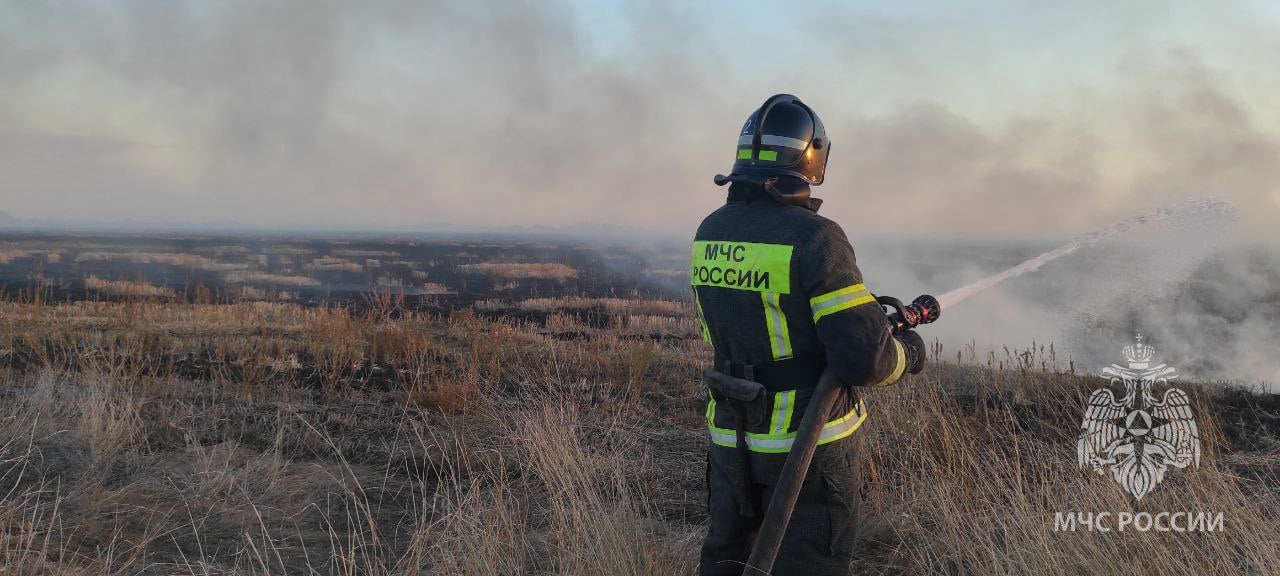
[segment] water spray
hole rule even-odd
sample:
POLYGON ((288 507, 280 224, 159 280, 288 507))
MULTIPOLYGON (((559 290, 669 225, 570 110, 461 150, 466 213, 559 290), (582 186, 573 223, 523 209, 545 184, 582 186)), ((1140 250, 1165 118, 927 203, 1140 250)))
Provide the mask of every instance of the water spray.
POLYGON ((1058 248, 1041 254, 1007 270, 942 294, 937 300, 941 308, 949 308, 985 290, 1008 280, 1038 269, 1043 265, 1103 240, 1118 236, 1137 228, 1165 220, 1171 217, 1205 214, 1234 215, 1234 208, 1224 200, 1213 197, 1185 201, 1147 214, 1131 217, 1112 226, 1080 237, 1058 248))

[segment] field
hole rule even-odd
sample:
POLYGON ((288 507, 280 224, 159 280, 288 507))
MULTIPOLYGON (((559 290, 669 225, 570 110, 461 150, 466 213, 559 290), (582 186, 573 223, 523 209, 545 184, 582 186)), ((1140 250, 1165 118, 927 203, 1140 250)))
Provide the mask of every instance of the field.
MULTIPOLYGON (((684 250, 538 240, 24 236, 5 238, 0 272, 8 288, 0 319, 0 574, 693 574, 705 524, 705 392, 697 381, 711 354, 699 337, 683 286, 684 250)), ((935 364, 896 388, 870 392, 871 419, 857 434, 867 471, 856 574, 1272 574, 1280 561, 1280 398, 1224 384, 1185 382, 1205 445, 1199 469, 1173 472, 1138 504, 1111 480, 1077 468, 1075 441, 1086 397, 1104 383, 1043 345, 989 353, 935 342, 935 364), (1222 513, 1222 530, 1214 533, 1054 531, 1054 513, 1102 511, 1222 513)))
POLYGON ((506 301, 569 294, 593 297, 648 297, 671 292, 685 286, 687 247, 623 242, 572 242, 552 237, 419 237, 381 238, 362 236, 263 236, 9 232, 0 234, 0 290, 10 298, 33 293, 46 300, 119 300, 139 296, 170 296, 170 300, 194 302, 286 301, 309 305, 363 305, 370 294, 394 293, 413 309, 440 311, 467 308, 479 300, 506 301))

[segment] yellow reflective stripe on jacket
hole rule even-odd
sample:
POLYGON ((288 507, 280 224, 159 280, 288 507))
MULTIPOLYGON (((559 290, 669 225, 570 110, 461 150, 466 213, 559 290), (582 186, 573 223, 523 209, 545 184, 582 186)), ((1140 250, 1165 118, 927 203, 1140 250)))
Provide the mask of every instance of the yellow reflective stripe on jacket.
POLYGON ((705 342, 709 344, 712 344, 708 326, 701 306, 700 300, 697 295, 696 290, 694 293, 697 317, 700 324, 702 337, 705 342))
POLYGON ((811 298, 810 303, 811 312, 815 323, 824 316, 874 301, 874 297, 861 283, 849 286, 811 298))
POLYGON ((771 351, 774 360, 781 360, 791 358, 793 354, 791 344, 787 320, 785 315, 780 306, 780 294, 772 292, 761 292, 771 351))
POLYGON ((794 410, 796 390, 788 390, 775 393, 773 413, 770 420, 771 424, 770 433, 775 434, 781 434, 787 432, 790 427, 794 410))
POLYGON ((794 247, 789 245, 719 241, 694 241, 692 249, 690 275, 690 283, 695 286, 710 286, 740 290, 789 294, 791 289, 790 270, 794 247))
POLYGON ((887 378, 875 385, 879 386, 885 386, 890 385, 898 381, 905 371, 907 364, 905 349, 901 342, 896 339, 891 337, 890 339, 895 348, 896 356, 896 361, 895 368, 887 378))
MULTIPOLYGON (((856 431, 866 419, 867 415, 860 400, 850 412, 825 424, 819 436, 818 444, 821 445, 847 437, 856 431)), ((750 451, 762 453, 784 453, 789 452, 797 433, 793 432, 762 434, 748 432, 745 436, 747 446, 750 451)), ((737 434, 735 430, 716 427, 714 423, 715 408, 716 404, 714 399, 709 399, 707 411, 708 426, 712 442, 719 446, 733 448, 737 446, 737 434)))

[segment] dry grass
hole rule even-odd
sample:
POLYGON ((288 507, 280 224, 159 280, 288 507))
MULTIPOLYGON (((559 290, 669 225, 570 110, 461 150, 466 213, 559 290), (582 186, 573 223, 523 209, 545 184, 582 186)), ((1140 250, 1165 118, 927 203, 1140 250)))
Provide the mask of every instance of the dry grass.
MULTIPOLYGON (((60 262, 65 249, 41 247, 37 248, 26 248, 20 247, 22 243, 0 243, 0 265, 8 264, 17 260, 32 258, 41 259, 48 264, 55 264, 60 262)), ((36 246, 42 245, 36 242, 36 246)))
POLYGON ((87 289, 111 295, 131 297, 149 298, 153 297, 164 298, 173 297, 174 293, 167 288, 154 285, 142 280, 113 280, 103 279, 93 275, 88 275, 84 281, 87 289))
POLYGON ((312 248, 299 246, 295 246, 284 244, 279 245, 272 245, 265 249, 264 252, 277 255, 286 256, 309 256, 314 254, 315 252, 312 248))
POLYGON ((267 300, 272 297, 272 293, 266 290, 256 287, 248 285, 244 285, 237 288, 235 292, 236 299, 242 301, 256 301, 267 300))
POLYGON ((541 279, 564 280, 577 277, 578 273, 574 268, 562 263, 511 263, 487 262, 483 263, 467 264, 457 266, 457 270, 462 273, 481 274, 504 280, 533 279, 541 279))
POLYGON ((0 264, 7 264, 13 261, 28 258, 45 252, 42 251, 16 248, 0 247, 0 264))
MULTIPOLYGON (((1088 393, 1104 382, 1033 370, 1005 370, 975 374, 973 369, 942 365, 929 372, 929 385, 908 387, 879 398, 867 437, 871 463, 873 532, 864 537, 893 552, 884 560, 891 569, 967 574, 1186 573, 1237 574, 1265 574, 1278 558, 1276 519, 1280 518, 1280 471, 1275 466, 1252 470, 1261 475, 1251 481, 1241 478, 1238 459, 1215 419, 1212 390, 1193 388, 1206 451, 1214 453, 1195 471, 1170 471, 1169 478, 1139 505, 1109 479, 1076 468, 1075 437, 1088 393), (1054 513, 1099 512, 1222 512, 1226 520, 1225 534, 1058 532, 1053 531, 1054 513), (946 392, 959 384, 967 385, 963 396, 946 392)), ((1267 436, 1264 454, 1277 455, 1275 436, 1267 436)))
POLYGON ((376 289, 384 289, 388 288, 397 289, 403 289, 405 286, 405 282, 403 278, 390 276, 380 276, 374 279, 373 286, 376 289))
POLYGON ((372 250, 350 249, 337 249, 330 251, 330 256, 349 258, 386 258, 393 259, 399 257, 399 252, 391 250, 372 250))
POLYGON ((346 259, 329 256, 311 260, 311 268, 315 270, 328 271, 338 271, 356 273, 364 271, 364 265, 346 259))
POLYGON ((120 259, 139 264, 155 264, 209 271, 231 271, 246 268, 244 264, 221 262, 201 255, 186 253, 152 252, 81 252, 75 258, 75 262, 84 262, 103 261, 120 259))
POLYGON ((576 296, 560 296, 528 299, 513 303, 500 300, 483 300, 476 303, 475 308, 484 311, 503 311, 512 310, 544 312, 587 310, 599 310, 612 314, 646 316, 688 317, 689 304, 681 301, 647 299, 595 298, 576 296))
POLYGON ((442 295, 455 294, 456 292, 444 284, 431 282, 426 282, 422 284, 423 294, 430 295, 442 295))
POLYGON ((253 283, 300 287, 311 286, 317 286, 321 283, 315 279, 307 276, 277 274, 255 271, 233 271, 224 275, 224 280, 229 283, 253 283))
MULTIPOLYGON (((311 308, 264 301, 219 305, 131 301, 48 305, 0 302, 0 574, 571 574, 693 574, 705 524, 700 371, 710 360, 707 348, 674 317, 639 304, 612 305, 619 318, 572 341, 546 337, 545 332, 584 327, 570 309, 536 323, 457 312, 445 317, 311 308)), ((1276 399, 1188 384, 1206 443, 1200 470, 1176 472, 1139 506, 1112 482, 1075 467, 1074 440, 1084 399, 1100 380, 1061 373, 1035 347, 989 360, 990 367, 937 364, 901 387, 870 392, 871 420, 858 434, 868 475, 856 574, 1272 573, 1280 558, 1280 446, 1276 399), (1162 510, 1223 512, 1225 534, 1053 532, 1054 511, 1162 510)))

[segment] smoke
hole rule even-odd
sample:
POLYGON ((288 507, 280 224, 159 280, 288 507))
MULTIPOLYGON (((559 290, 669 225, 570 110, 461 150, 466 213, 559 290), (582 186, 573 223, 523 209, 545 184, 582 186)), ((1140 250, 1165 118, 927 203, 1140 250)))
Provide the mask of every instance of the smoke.
MULTIPOLYGON (((678 48, 682 27, 666 27, 644 38, 656 46, 615 61, 591 51, 569 5, 512 1, 486 3, 414 2, 343 3, 292 1, 213 4, 134 2, 76 5, 37 3, 6 7, 8 27, 0 37, 0 75, 17 79, 0 101, 0 149, 5 150, 3 199, 19 216, 207 221, 211 219, 259 224, 429 227, 448 222, 491 226, 585 222, 605 209, 628 214, 632 223, 661 220, 672 188, 652 175, 666 172, 668 182, 706 182, 723 133, 679 130, 727 110, 715 125, 733 125, 742 113, 717 105, 706 70, 717 68, 716 57, 692 58, 678 48)), ((654 31, 646 22, 662 14, 637 14, 634 22, 654 31)))
POLYGON ((889 114, 847 122, 833 132, 852 135, 852 142, 836 142, 853 149, 832 172, 852 174, 854 193, 824 188, 832 216, 841 221, 871 222, 878 232, 885 222, 866 216, 871 212, 918 233, 1067 234, 1092 228, 1156 206, 1205 194, 1219 194, 1245 210, 1236 234, 1242 238, 1277 240, 1268 223, 1280 208, 1280 148, 1273 133, 1265 130, 1231 91, 1229 76, 1209 69, 1187 52, 1175 52, 1125 65, 1127 74, 1113 93, 1080 97, 1064 107, 1012 118, 1000 128, 983 127, 938 104, 913 104, 889 114), (841 202, 843 194, 853 196, 852 202, 841 202))
POLYGON ((746 114, 773 91, 794 91, 822 113, 834 142, 826 209, 853 232, 977 234, 1074 233, 1163 202, 1209 191, 1220 193, 1242 208, 1241 237, 1274 241, 1280 198, 1275 127, 1266 99, 1271 59, 1237 56, 1275 53, 1268 14, 1158 6, 1011 5, 1000 20, 945 5, 922 9, 817 4, 789 9, 746 5, 734 12, 677 2, 603 8, 588 2, 367 2, 305 1, 186 3, 127 0, 122 2, 16 3, 0 12, 0 73, 10 80, 0 92, 0 199, 17 217, 429 229, 446 224, 492 227, 597 223, 685 235, 723 196, 708 180, 731 163, 734 135, 746 114))
MULTIPOLYGON (((1186 378, 1268 385, 1274 390, 1280 382, 1280 361, 1272 352, 1280 335, 1280 258, 1265 247, 1224 242, 1235 219, 1231 210, 1181 212, 1087 246, 944 310, 940 321, 921 330, 942 344, 945 358, 983 362, 993 353, 997 361, 1010 362, 1005 351, 1053 345, 1060 369, 1073 364, 1077 371, 1096 374, 1100 367, 1124 360, 1120 350, 1139 333, 1158 350, 1158 360, 1177 367, 1186 378)), ((909 243, 869 239, 862 241, 859 261, 869 284, 880 291, 909 298, 922 291, 938 293, 985 278, 1055 246, 1050 242, 936 241, 920 240, 909 243)))
MULTIPOLYGON (((1015 3, 995 8, 907 3, 889 6, 744 4, 738 11, 682 2, 608 6, 587 2, 301 1, 190 3, 124 0, 117 2, 21 2, 0 7, 0 201, 17 218, 126 220, 377 229, 595 224, 684 238, 724 197, 709 178, 727 169, 740 123, 769 93, 795 92, 822 114, 833 142, 823 210, 856 238, 877 235, 886 241, 857 244, 870 285, 901 296, 950 289, 1004 268, 1055 244, 1047 241, 998 242, 992 238, 1070 236, 1192 196, 1219 194, 1241 209, 1232 240, 1259 242, 1268 255, 1280 240, 1280 120, 1269 100, 1277 89, 1275 13, 1264 5, 1225 10, 1199 3, 1015 3), (907 241, 922 235, 966 239, 945 244, 907 241)), ((1210 373, 1251 378, 1276 371, 1260 343, 1275 341, 1272 262, 1174 232, 1148 246, 1165 246, 1169 253, 1098 246, 959 306, 935 330, 949 342, 995 347, 1038 339, 1057 342, 1092 362, 1090 343, 1113 344, 1088 330, 1144 328, 1157 345, 1210 373)))

